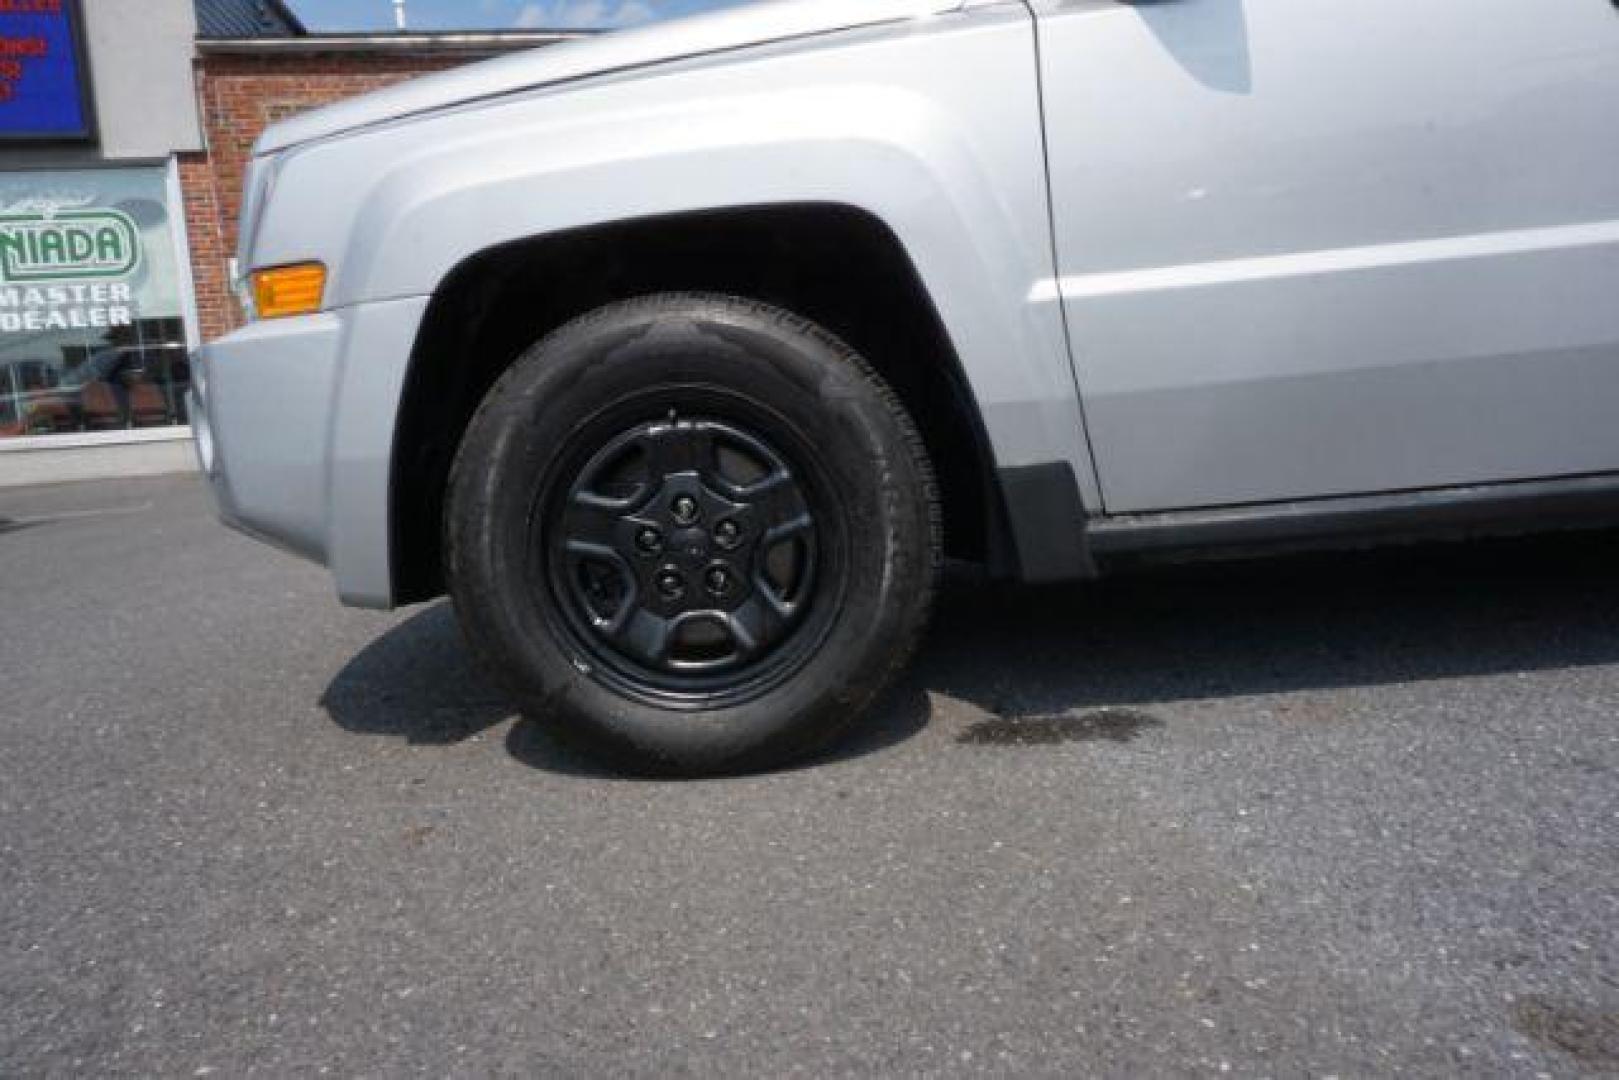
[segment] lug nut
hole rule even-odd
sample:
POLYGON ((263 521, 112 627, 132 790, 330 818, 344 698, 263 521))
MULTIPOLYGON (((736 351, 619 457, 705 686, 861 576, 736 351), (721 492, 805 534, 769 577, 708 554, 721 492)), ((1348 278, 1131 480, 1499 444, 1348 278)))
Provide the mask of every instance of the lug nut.
POLYGON ((719 522, 714 531, 714 537, 717 543, 722 547, 729 549, 736 547, 741 537, 741 531, 736 522, 729 519, 719 522))
POLYGON ((715 596, 722 596, 729 591, 731 583, 731 575, 727 570, 721 567, 713 567, 706 572, 704 580, 707 590, 715 596))
POLYGON ((655 554, 662 550, 663 544, 663 538, 658 529, 650 526, 644 526, 638 530, 635 536, 635 542, 638 549, 645 554, 655 554))
POLYGON ((697 519, 699 512, 699 506, 696 499, 688 495, 682 495, 675 498, 672 504, 672 512, 677 522, 683 525, 689 525, 697 519))
POLYGON ((673 571, 664 571, 657 576, 656 583, 661 594, 667 599, 673 600, 681 597, 685 591, 685 582, 679 574, 673 571))

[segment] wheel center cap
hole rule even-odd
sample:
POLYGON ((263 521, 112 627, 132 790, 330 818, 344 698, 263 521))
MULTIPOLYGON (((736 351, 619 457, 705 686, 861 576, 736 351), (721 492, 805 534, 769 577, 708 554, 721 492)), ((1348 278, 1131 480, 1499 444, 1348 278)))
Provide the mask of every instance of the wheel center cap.
POLYGON ((679 560, 691 564, 700 564, 708 559, 710 552, 710 541, 705 531, 699 528, 690 528, 676 531, 671 538, 670 552, 679 560))

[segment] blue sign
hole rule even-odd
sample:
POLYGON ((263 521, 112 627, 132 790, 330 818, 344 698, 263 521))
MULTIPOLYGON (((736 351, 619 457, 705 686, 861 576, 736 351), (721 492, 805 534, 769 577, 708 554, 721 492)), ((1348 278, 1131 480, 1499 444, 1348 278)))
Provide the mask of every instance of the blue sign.
POLYGON ((93 133, 84 67, 79 9, 73 0, 0 0, 0 140, 44 140, 89 139, 93 133))

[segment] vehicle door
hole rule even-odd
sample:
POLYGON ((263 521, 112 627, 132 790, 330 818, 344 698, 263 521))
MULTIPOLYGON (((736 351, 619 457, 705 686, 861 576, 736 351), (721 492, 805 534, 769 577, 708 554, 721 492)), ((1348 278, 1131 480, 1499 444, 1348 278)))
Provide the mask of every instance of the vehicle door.
POLYGON ((1619 471, 1619 8, 1610 0, 1030 0, 1038 19, 1059 276, 1035 288, 1036 302, 1063 303, 1106 510, 1124 512, 1245 504, 1619 471))

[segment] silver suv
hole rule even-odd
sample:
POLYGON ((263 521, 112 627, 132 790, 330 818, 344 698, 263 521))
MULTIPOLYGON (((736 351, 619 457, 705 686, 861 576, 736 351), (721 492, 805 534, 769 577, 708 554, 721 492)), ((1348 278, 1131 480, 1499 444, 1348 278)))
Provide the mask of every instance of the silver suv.
POLYGON ((1026 582, 1089 578, 1125 556, 1181 556, 1415 534, 1534 528, 1611 519, 1619 509, 1619 19, 1613 0, 782 0, 456 70, 290 120, 263 136, 249 176, 239 254, 249 325, 201 351, 194 388, 200 452, 226 522, 330 566, 345 602, 387 608, 450 593, 469 640, 524 708, 640 771, 707 773, 764 767, 810 752, 853 724, 916 647, 946 554, 1026 582))

